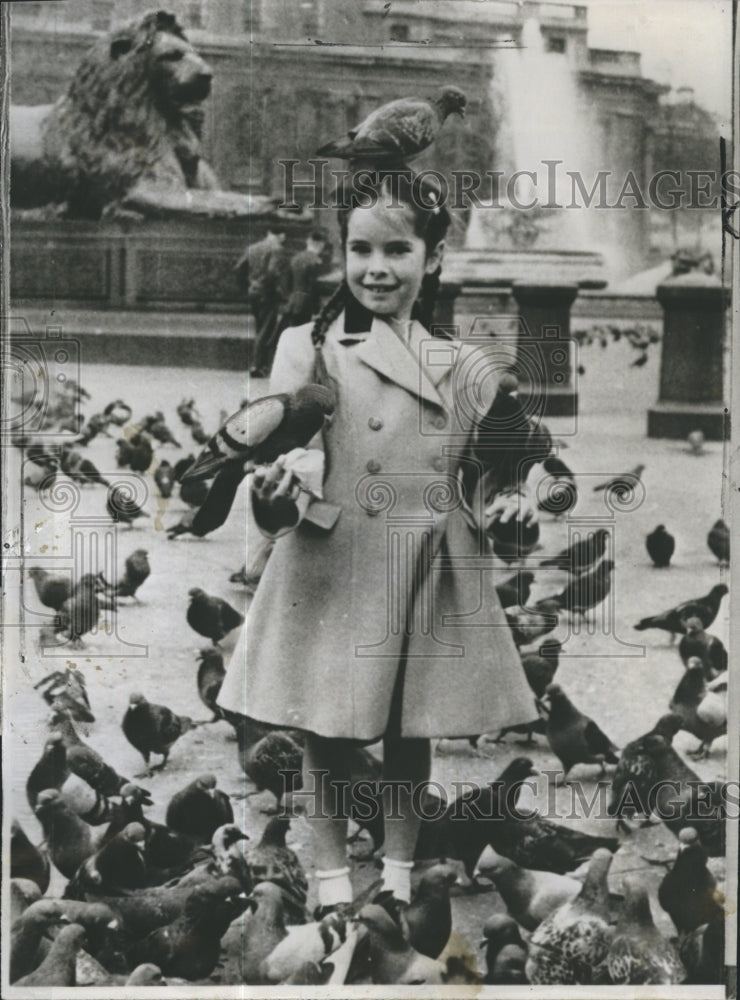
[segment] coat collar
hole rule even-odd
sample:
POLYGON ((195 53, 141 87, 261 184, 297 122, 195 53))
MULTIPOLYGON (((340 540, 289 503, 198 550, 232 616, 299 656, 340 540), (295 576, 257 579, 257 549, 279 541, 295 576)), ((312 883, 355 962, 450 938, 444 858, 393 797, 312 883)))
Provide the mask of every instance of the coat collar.
POLYGON ((429 352, 429 341, 433 339, 419 322, 412 321, 409 347, 405 344, 388 323, 376 316, 372 318, 370 333, 345 333, 342 328, 342 316, 340 319, 339 340, 347 344, 359 342, 353 353, 364 363, 386 378, 428 402, 446 409, 448 404, 437 388, 454 363, 456 352, 453 345, 446 343, 444 352, 429 352))

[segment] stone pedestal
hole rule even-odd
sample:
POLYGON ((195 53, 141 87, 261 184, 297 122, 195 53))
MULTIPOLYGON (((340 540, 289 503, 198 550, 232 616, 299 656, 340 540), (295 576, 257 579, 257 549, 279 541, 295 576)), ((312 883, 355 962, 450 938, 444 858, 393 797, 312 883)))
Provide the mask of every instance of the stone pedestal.
POLYGON ((694 271, 668 279, 657 288, 656 295, 664 311, 659 400, 648 412, 648 437, 682 439, 695 430, 701 430, 708 440, 722 440, 729 425, 724 403, 723 364, 725 311, 729 301, 729 290, 722 287, 718 277, 694 271))
POLYGON ((573 383, 572 360, 572 342, 570 336, 570 309, 578 293, 577 284, 515 282, 511 288, 522 325, 518 336, 516 373, 523 391, 531 393, 539 389, 543 398, 543 415, 576 417, 579 398, 573 383), (535 380, 541 382, 540 386, 533 385, 535 380))

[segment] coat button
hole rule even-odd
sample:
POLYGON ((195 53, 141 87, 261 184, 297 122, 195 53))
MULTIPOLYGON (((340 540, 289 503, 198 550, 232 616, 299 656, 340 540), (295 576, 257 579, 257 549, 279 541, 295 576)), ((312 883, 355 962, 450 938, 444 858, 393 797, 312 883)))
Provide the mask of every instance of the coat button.
POLYGON ((372 474, 378 474, 381 470, 381 464, 376 460, 372 459, 367 462, 366 468, 368 472, 372 474))
POLYGON ((447 425, 448 419, 446 415, 439 415, 434 419, 433 424, 435 428, 440 430, 444 429, 447 425))
POLYGON ((383 422, 381 418, 371 417, 368 421, 368 425, 371 430, 375 431, 379 431, 383 426, 383 422))
POLYGON ((447 463, 445 457, 439 456, 434 459, 433 464, 434 469, 439 472, 445 471, 447 467, 447 463))

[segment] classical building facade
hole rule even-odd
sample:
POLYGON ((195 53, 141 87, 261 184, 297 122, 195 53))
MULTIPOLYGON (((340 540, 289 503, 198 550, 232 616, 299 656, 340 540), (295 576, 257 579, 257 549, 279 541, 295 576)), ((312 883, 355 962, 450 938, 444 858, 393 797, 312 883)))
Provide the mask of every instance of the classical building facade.
MULTIPOLYGON (((205 149, 225 188, 280 196, 285 182, 280 160, 299 160, 293 176, 300 181, 314 177, 308 161, 319 144, 342 133, 380 103, 405 94, 428 94, 444 83, 455 83, 469 94, 469 112, 464 123, 451 118, 434 150, 434 165, 447 172, 457 167, 484 171, 495 164, 501 112, 495 100, 496 49, 520 45, 524 26, 534 18, 540 26, 544 51, 566 61, 578 83, 578 99, 587 110, 604 165, 618 176, 632 170, 640 184, 645 183, 651 168, 656 114, 661 87, 641 76, 639 53, 588 49, 586 6, 506 0, 394 0, 392 6, 377 0, 168 0, 167 7, 178 15, 195 45, 213 65, 214 77, 205 126, 205 149)), ((38 104, 58 98, 93 36, 152 7, 148 0, 64 0, 58 3, 12 3, 12 101, 17 104, 38 104)), ((628 212, 619 221, 619 239, 628 247, 636 269, 647 255, 649 224, 644 212, 628 212)), ((302 197, 308 200, 313 192, 303 187, 302 197)))

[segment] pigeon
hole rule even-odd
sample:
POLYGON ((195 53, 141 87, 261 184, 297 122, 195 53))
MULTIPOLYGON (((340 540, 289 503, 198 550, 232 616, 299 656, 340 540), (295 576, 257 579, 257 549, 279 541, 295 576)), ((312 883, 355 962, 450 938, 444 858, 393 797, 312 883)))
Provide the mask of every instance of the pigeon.
POLYGON ((624 494, 628 494, 633 491, 645 468, 645 464, 638 464, 635 468, 626 473, 611 477, 610 479, 604 481, 593 488, 594 492, 603 491, 607 493, 612 493, 619 497, 624 494))
POLYGON ((93 463, 79 452, 73 449, 68 444, 60 449, 60 468, 71 479, 81 485, 88 484, 110 486, 109 481, 104 477, 93 463))
POLYGON ((55 789, 47 789, 39 794, 34 811, 43 829, 50 856, 54 865, 66 878, 71 879, 85 860, 94 853, 96 848, 91 829, 72 809, 60 792, 55 789))
POLYGON ((103 411, 103 415, 108 422, 120 427, 125 425, 131 419, 132 413, 132 408, 121 399, 117 399, 106 405, 103 411))
POLYGON ((678 944, 680 957, 687 971, 685 983, 689 985, 722 985, 726 982, 725 962, 725 919, 716 919, 680 936, 678 944))
POLYGON ((47 891, 50 881, 50 865, 48 855, 32 844, 18 821, 13 819, 11 825, 10 858, 10 878, 29 880, 35 883, 42 894, 47 891))
POLYGON ((599 849, 594 854, 580 892, 573 900, 565 903, 542 921, 530 937, 526 969, 527 980, 534 985, 592 985, 596 980, 598 968, 607 956, 613 932, 610 922, 607 876, 613 856, 607 849, 599 849))
POLYGON ((55 633, 64 632, 73 646, 79 648, 84 646, 81 636, 93 631, 97 628, 101 607, 101 602, 98 596, 96 578, 91 574, 87 574, 81 578, 73 594, 64 601, 59 610, 58 620, 55 626, 55 633))
POLYGON ((138 692, 130 694, 129 706, 122 720, 122 730, 127 740, 143 756, 148 776, 155 770, 161 770, 165 767, 172 747, 179 737, 193 728, 193 721, 190 717, 176 715, 168 707, 148 702, 144 695, 138 692), (150 766, 150 754, 156 754, 163 757, 162 761, 154 767, 150 766))
POLYGON ((693 454, 697 456, 704 454, 704 450, 705 436, 701 430, 696 430, 689 433, 687 437, 687 442, 689 446, 688 450, 693 454))
POLYGON ((556 601, 550 599, 539 602, 535 610, 525 609, 505 609, 505 615, 508 623, 511 628, 513 638, 517 647, 528 645, 551 632, 557 627, 559 619, 557 613, 560 607, 556 601))
POLYGON ((628 743, 622 751, 617 768, 612 779, 612 789, 611 798, 607 808, 607 815, 617 817, 618 828, 627 829, 625 819, 640 813, 648 818, 652 810, 652 793, 658 779, 658 767, 653 755, 650 751, 652 737, 660 737, 669 745, 683 723, 681 717, 673 712, 660 717, 654 727, 647 733, 628 743))
POLYGON ((175 483, 174 471, 172 466, 167 460, 161 460, 160 463, 154 473, 153 477, 158 490, 161 497, 168 500, 172 495, 175 483))
POLYGON ((563 766, 562 780, 566 781, 568 773, 576 763, 598 763, 604 773, 605 763, 618 764, 617 748, 592 719, 579 711, 559 684, 552 683, 546 689, 546 696, 549 702, 549 708, 546 727, 546 734, 551 747, 563 766))
POLYGON ((506 608, 514 606, 525 606, 529 598, 531 586, 534 580, 534 574, 529 571, 518 570, 516 574, 495 587, 502 607, 506 608))
POLYGON ((66 600, 71 596, 72 590, 71 578, 67 576, 54 576, 46 570, 38 567, 28 569, 28 574, 33 581, 39 599, 44 606, 58 612, 66 600))
POLYGON ((722 856, 725 852, 725 837, 727 789, 723 782, 715 781, 701 781, 696 773, 687 765, 664 736, 654 735, 644 738, 645 751, 653 758, 656 771, 656 780, 648 795, 648 805, 673 835, 679 837, 682 830, 689 826, 695 829, 706 852, 712 856, 722 856))
MULTIPOLYGON (((521 654, 521 662, 529 685, 538 701, 543 697, 547 685, 551 683, 559 665, 559 657, 562 647, 561 641, 554 639, 547 639, 539 648, 538 652, 533 652, 521 654)), ((512 732, 526 735, 528 744, 532 742, 534 733, 545 734, 546 729, 544 715, 531 722, 502 727, 494 741, 499 742, 507 735, 512 732)))
POLYGON ((271 882, 261 882, 255 886, 248 900, 251 912, 245 918, 242 942, 238 956, 240 976, 240 981, 252 986, 266 984, 267 980, 263 977, 262 964, 287 934, 282 893, 278 886, 271 882))
POLYGON ((114 485, 109 488, 106 503, 107 511, 114 522, 125 524, 132 526, 136 519, 142 517, 150 517, 150 515, 139 506, 131 495, 131 491, 127 485, 114 485))
POLYGON ((688 752, 690 757, 701 758, 706 757, 710 751, 713 740, 727 733, 727 712, 716 714, 701 711, 702 704, 708 692, 708 688, 702 663, 698 658, 690 658, 687 668, 676 689, 669 706, 670 710, 680 716, 682 721, 681 728, 697 737, 701 741, 698 750, 688 752))
POLYGON ((173 830, 199 838, 203 842, 209 842, 217 828, 235 820, 228 795, 217 788, 217 780, 214 774, 203 774, 173 795, 168 804, 166 814, 166 824, 173 830))
POLYGON ((67 668, 62 671, 53 671, 34 685, 34 690, 41 690, 44 700, 52 707, 67 711, 72 719, 79 722, 90 723, 96 721, 91 709, 84 676, 78 668, 67 668))
POLYGON ((533 931, 547 917, 563 904, 575 898, 582 888, 582 883, 577 879, 558 873, 536 870, 521 867, 511 860, 498 854, 489 844, 480 856, 474 872, 475 879, 482 876, 492 881, 512 917, 528 931, 533 931))
POLYGON ((109 423, 108 419, 102 414, 93 414, 89 419, 82 429, 81 434, 77 441, 78 444, 85 446, 96 437, 100 434, 110 437, 107 431, 109 423))
POLYGON ((33 971, 17 980, 14 985, 18 987, 71 987, 76 985, 76 967, 77 953, 86 943, 85 929, 78 924, 73 923, 61 928, 43 962, 33 971))
POLYGON ((497 913, 487 919, 483 929, 484 940, 480 944, 486 947, 486 973, 484 983, 490 985, 523 985, 527 983, 525 972, 527 949, 516 922, 503 914, 497 913))
POLYGON ((120 793, 122 786, 128 783, 128 779, 118 774, 113 767, 107 764, 100 754, 80 739, 67 713, 55 709, 50 716, 49 724, 53 731, 59 732, 62 736, 66 751, 67 763, 71 771, 88 784, 96 793, 96 806, 103 800, 120 793))
POLYGON ((183 399, 177 407, 176 411, 183 424, 191 428, 195 423, 200 423, 200 416, 195 405, 195 401, 192 397, 191 399, 183 399))
POLYGON ((30 973, 39 963, 37 955, 42 939, 52 927, 57 928, 69 922, 64 913, 45 904, 49 901, 44 901, 40 906, 32 905, 12 924, 10 942, 9 979, 11 984, 30 973))
POLYGON ((456 874, 449 865, 434 865, 422 875, 411 902, 402 912, 402 924, 406 931, 410 944, 420 953, 435 959, 440 956, 448 942, 452 929, 452 918, 450 898, 450 887, 456 883, 456 874))
POLYGON ((10 912, 10 922, 11 926, 33 903, 41 899, 41 892, 36 882, 27 879, 11 878, 9 884, 10 912))
POLYGON ((679 934, 692 931, 702 925, 725 919, 724 894, 718 890, 715 877, 707 867, 707 854, 700 841, 697 831, 691 827, 685 827, 679 834, 678 852, 672 867, 665 875, 658 889, 658 901, 671 918, 679 934))
POLYGON ((373 165, 401 165, 417 156, 434 142, 446 118, 454 113, 464 118, 467 98, 461 89, 449 85, 441 88, 437 97, 433 100, 406 97, 392 101, 374 110, 358 125, 348 131, 347 136, 320 146, 316 155, 345 159, 356 165, 367 162, 373 165))
POLYGON ((477 425, 473 450, 474 457, 482 463, 484 469, 494 470, 498 488, 515 486, 525 481, 533 464, 546 458, 552 448, 552 440, 546 428, 529 418, 525 408, 517 397, 518 380, 510 371, 500 377, 496 394, 488 411, 477 425))
POLYGON ((607 529, 599 529, 575 541, 569 546, 554 556, 541 561, 540 567, 556 567, 567 571, 573 574, 579 574, 590 568, 602 558, 605 552, 609 533, 607 529))
POLYGON ((137 432, 128 439, 122 437, 116 442, 117 450, 116 460, 119 468, 129 468, 134 472, 146 472, 150 467, 154 454, 150 438, 145 433, 137 432))
POLYGON ((646 549, 652 561, 656 568, 665 568, 669 566, 671 558, 675 550, 675 538, 668 532, 663 524, 659 524, 646 538, 646 549))
POLYGON ((611 588, 611 573, 615 566, 614 562, 609 559, 604 559, 592 570, 572 578, 562 592, 549 598, 571 614, 576 614, 586 618, 587 612, 599 606, 609 595, 611 588))
POLYGON ((721 640, 717 637, 706 632, 703 627, 701 620, 697 616, 689 615, 682 621, 685 633, 679 643, 678 651, 683 663, 687 666, 690 659, 697 658, 701 661, 704 671, 705 680, 710 681, 728 669, 728 654, 721 640))
POLYGON ((125 985, 144 987, 167 986, 167 981, 163 978, 160 968, 152 963, 142 963, 133 970, 127 979, 125 985))
POLYGON ((210 439, 210 435, 205 430, 201 422, 196 422, 191 425, 190 429, 192 438, 195 443, 201 446, 206 445, 210 439))
POLYGON ((142 824, 134 822, 129 824, 120 832, 104 843, 98 851, 85 860, 66 886, 64 898, 85 901, 89 895, 115 896, 132 889, 142 888, 148 884, 145 851, 146 832, 142 824))
POLYGON ((207 978, 214 971, 221 953, 221 940, 232 923, 249 905, 236 879, 224 878, 213 884, 195 886, 186 900, 183 913, 171 923, 158 928, 133 946, 130 953, 130 960, 137 965, 148 962, 157 965, 165 976, 174 976, 193 981, 207 978))
POLYGON ((151 574, 151 569, 148 559, 148 551, 142 548, 138 548, 127 557, 124 564, 124 573, 115 585, 107 585, 111 595, 116 598, 131 597, 140 603, 136 593, 139 588, 151 574))
POLYGON ((542 464, 542 468, 547 475, 541 480, 535 493, 538 509, 543 512, 552 514, 557 517, 565 514, 572 510, 578 499, 577 489, 573 473, 565 463, 555 455, 549 455, 542 464))
POLYGON ((176 448, 181 448, 181 446, 165 423, 164 414, 160 411, 156 411, 155 414, 145 417, 142 423, 142 430, 150 435, 161 444, 173 444, 176 448))
MULTIPOLYGON (((380 985, 431 985, 444 983, 445 968, 441 962, 421 954, 410 945, 401 928, 381 905, 373 903, 362 907, 357 918, 362 934, 356 946, 347 977, 347 983, 367 981, 380 985)), ((286 938, 277 948, 284 949, 290 938, 286 938)))
POLYGON ((193 465, 183 476, 183 483, 211 477, 228 459, 237 459, 252 466, 274 462, 280 456, 300 447, 305 447, 322 428, 326 419, 333 414, 335 403, 333 393, 323 386, 310 384, 300 389, 293 395, 287 393, 265 396, 243 407, 229 418, 210 440, 193 465))
POLYGON ((308 886, 306 874, 295 852, 286 845, 286 835, 290 825, 290 820, 283 816, 276 816, 269 819, 259 842, 247 850, 246 859, 253 883, 272 882, 280 888, 283 894, 283 902, 284 912, 289 923, 304 923, 308 886))
POLYGON ((529 759, 522 757, 511 760, 497 780, 463 793, 450 803, 439 818, 422 819, 416 852, 417 859, 452 858, 462 861, 468 878, 472 878, 476 863, 487 844, 523 867, 552 871, 561 874, 571 871, 592 855, 600 847, 617 850, 618 839, 598 837, 557 824, 535 812, 524 812, 517 807, 519 792, 527 777, 536 774, 529 759))
POLYGON ((724 520, 720 519, 715 522, 707 536, 707 544, 710 550, 720 564, 729 564, 730 560, 730 529, 724 520))
MULTIPOLYGON (((85 928, 87 938, 86 951, 112 971, 124 971, 126 967, 121 949, 122 943, 122 920, 108 905, 97 902, 90 903, 63 899, 44 899, 32 905, 29 917, 36 913, 42 920, 46 918, 51 926, 68 923, 75 923, 85 928)), ((43 939, 37 951, 37 962, 45 958, 51 945, 43 939)))
POLYGON ((722 599, 728 592, 728 587, 723 584, 713 586, 707 594, 701 597, 685 601, 656 615, 644 618, 634 626, 635 630, 641 631, 653 628, 661 629, 670 633, 674 638, 676 634, 684 634, 686 630, 682 620, 692 616, 698 617, 705 629, 711 625, 717 616, 722 599))
POLYGON ((46 742, 40 759, 34 766, 26 781, 26 793, 29 805, 33 810, 40 792, 46 789, 55 789, 60 790, 69 777, 71 772, 67 760, 67 756, 62 734, 57 732, 51 734, 46 742))
POLYGON ((206 483, 199 481, 183 483, 181 487, 181 498, 185 489, 185 497, 192 490, 198 494, 196 511, 187 511, 177 523, 167 528, 168 539, 171 540, 181 534, 189 533, 202 538, 224 524, 232 508, 238 488, 246 474, 244 463, 238 459, 226 461, 218 472, 209 488, 206 483))
POLYGON ((243 760, 243 771, 254 784, 257 792, 267 789, 273 793, 279 804, 286 792, 299 789, 302 785, 302 767, 303 749, 287 730, 274 730, 267 733, 250 747, 243 760))
POLYGON ((646 885, 634 876, 626 876, 623 881, 624 902, 606 958, 606 966, 611 982, 617 985, 670 985, 682 983, 686 977, 686 972, 676 947, 658 931, 653 921, 646 885))
POLYGON ((213 713, 213 722, 223 718, 223 711, 216 700, 221 689, 226 672, 221 651, 215 647, 205 647, 199 651, 198 656, 197 686, 200 699, 207 709, 213 713))
POLYGON ((192 629, 210 640, 216 645, 230 632, 244 623, 244 617, 225 600, 208 594, 200 588, 193 588, 189 590, 190 601, 185 618, 192 629))

